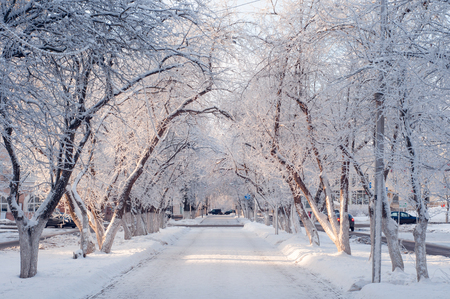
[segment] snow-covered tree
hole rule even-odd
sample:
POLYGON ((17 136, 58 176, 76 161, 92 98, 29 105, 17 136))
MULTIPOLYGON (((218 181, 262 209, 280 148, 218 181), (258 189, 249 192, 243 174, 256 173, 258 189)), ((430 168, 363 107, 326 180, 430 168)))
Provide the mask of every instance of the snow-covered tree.
POLYGON ((48 219, 64 194, 72 172, 91 133, 91 124, 96 122, 97 113, 104 107, 122 99, 144 79, 178 67, 188 61, 199 65, 198 52, 188 50, 186 34, 194 24, 201 25, 196 11, 199 7, 186 2, 169 3, 142 1, 2 1, 2 16, 5 21, 2 25, 2 93, 1 98, 2 136, 13 166, 8 203, 18 225, 21 245, 21 277, 26 278, 36 275, 39 237, 48 219), (46 198, 30 221, 16 203, 20 190, 21 172, 33 173, 36 185, 40 186, 46 198))

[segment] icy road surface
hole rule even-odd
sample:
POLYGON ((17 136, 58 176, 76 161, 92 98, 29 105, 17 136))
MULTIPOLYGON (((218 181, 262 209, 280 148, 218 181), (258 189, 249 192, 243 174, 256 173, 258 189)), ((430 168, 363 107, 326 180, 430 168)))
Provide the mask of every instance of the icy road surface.
MULTIPOLYGON (((137 267, 122 276, 93 298, 242 298, 342 298, 339 291, 332 288, 328 282, 324 281, 285 258, 279 251, 262 239, 252 233, 241 228, 192 228, 175 243, 159 254, 148 260, 143 262, 137 267)), ((202 223, 238 224, 232 217, 223 216, 211 216, 202 223)))

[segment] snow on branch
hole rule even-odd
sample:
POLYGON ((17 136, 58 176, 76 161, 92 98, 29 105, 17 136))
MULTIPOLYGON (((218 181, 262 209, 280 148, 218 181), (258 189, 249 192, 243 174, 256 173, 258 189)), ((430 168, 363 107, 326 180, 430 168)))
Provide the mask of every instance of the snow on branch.
POLYGON ((219 109, 218 107, 214 106, 212 107, 210 107, 203 110, 199 110, 187 109, 180 110, 181 113, 188 113, 194 115, 209 113, 215 114, 217 113, 222 115, 231 120, 233 120, 233 118, 227 111, 219 109))

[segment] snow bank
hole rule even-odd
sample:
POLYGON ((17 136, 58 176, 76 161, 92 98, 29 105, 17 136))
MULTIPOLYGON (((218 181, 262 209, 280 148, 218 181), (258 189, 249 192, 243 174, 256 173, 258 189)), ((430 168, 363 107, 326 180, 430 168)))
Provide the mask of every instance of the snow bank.
POLYGON ((325 233, 319 232, 321 244, 319 247, 310 245, 307 237, 303 234, 293 235, 281 231, 275 236, 273 227, 246 221, 244 229, 252 232, 278 248, 288 259, 302 267, 307 269, 312 273, 328 281, 345 293, 347 298, 394 298, 398 299, 429 298, 448 298, 450 291, 450 259, 442 256, 427 256, 430 280, 416 283, 415 264, 415 254, 404 254, 405 272, 391 272, 391 265, 386 246, 383 246, 382 263, 382 284, 371 284, 371 274, 370 247, 360 238, 351 239, 352 256, 344 253, 337 253, 334 245, 325 233))
POLYGON ((15 225, 15 221, 14 221, 7 219, 0 219, 0 224, 15 225))
POLYGON ((158 233, 137 237, 130 240, 124 241, 122 232, 118 233, 110 254, 105 254, 98 251, 81 259, 72 259, 72 252, 79 248, 78 242, 80 238, 75 235, 64 235, 52 237, 41 242, 39 254, 38 273, 34 278, 26 279, 19 279, 19 253, 18 248, 0 251, 0 293, 2 298, 23 298, 30 297, 35 299, 44 298, 83 298, 96 293, 108 285, 121 275, 153 258, 169 244, 173 244, 176 239, 188 229, 180 227, 173 227, 162 230, 158 233))
POLYGON ((170 219, 168 222, 169 225, 197 225, 201 223, 202 221, 206 219, 206 215, 205 217, 197 217, 194 219, 186 219, 178 220, 170 219))
MULTIPOLYGON (((17 241, 19 240, 19 237, 17 229, 15 226, 15 221, 14 223, 14 227, 9 227, 8 229, 2 228, 1 227, 0 234, 0 242, 4 242, 17 241)), ((76 231, 77 233, 78 229, 66 228, 45 228, 41 236, 42 237, 48 237, 55 234, 60 233, 66 233, 72 231, 72 232, 76 231)))

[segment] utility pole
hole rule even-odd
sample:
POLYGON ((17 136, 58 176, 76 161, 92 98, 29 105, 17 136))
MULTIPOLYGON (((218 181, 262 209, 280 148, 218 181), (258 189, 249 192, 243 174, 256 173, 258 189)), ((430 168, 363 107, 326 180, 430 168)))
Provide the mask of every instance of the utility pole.
POLYGON ((445 170, 444 173, 444 187, 446 191, 446 196, 445 194, 446 201, 445 206, 446 204, 446 211, 445 222, 448 223, 449 221, 449 184, 447 178, 447 171, 449 171, 450 170, 445 170))
POLYGON ((274 216, 273 214, 274 218, 273 216, 275 223, 275 234, 277 235, 279 234, 278 229, 279 231, 278 224, 278 205, 275 205, 274 216))
POLYGON ((376 125, 375 170, 375 181, 374 212, 371 230, 371 235, 372 243, 371 247, 372 265, 372 283, 381 283, 381 244, 382 222, 382 204, 384 200, 385 192, 384 169, 384 115, 383 111, 384 97, 384 75, 383 71, 386 57, 386 41, 387 11, 387 5, 386 0, 380 0, 380 14, 381 18, 380 23, 380 56, 382 57, 381 66, 381 70, 379 76, 379 90, 375 93, 374 98, 376 105, 376 114, 377 118, 376 125))
POLYGON ((376 139, 376 148, 375 152, 376 157, 375 170, 375 185, 374 208, 374 216, 373 226, 371 229, 371 233, 373 234, 371 251, 372 255, 372 283, 379 283, 381 280, 381 243, 382 221, 382 204, 385 190, 384 174, 384 120, 384 116, 382 112, 382 99, 383 95, 379 93, 376 94, 377 112, 376 139))
POLYGON ((255 195, 254 202, 254 221, 256 224, 257 220, 257 204, 256 197, 255 195))

